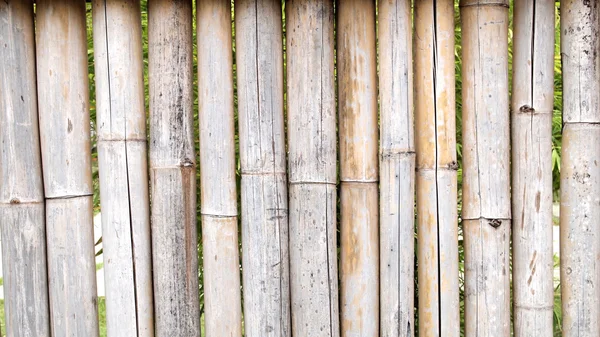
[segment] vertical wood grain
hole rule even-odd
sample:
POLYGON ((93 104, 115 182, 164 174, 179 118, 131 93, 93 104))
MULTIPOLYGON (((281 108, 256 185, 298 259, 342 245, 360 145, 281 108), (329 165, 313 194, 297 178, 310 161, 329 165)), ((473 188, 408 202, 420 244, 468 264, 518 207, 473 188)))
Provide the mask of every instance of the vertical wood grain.
POLYGON ((49 292, 52 336, 99 336, 94 252, 91 161, 87 49, 85 3, 74 0, 39 0, 36 5, 36 34, 39 122, 46 205, 49 292))
POLYGON ((418 0, 415 4, 415 49, 415 105, 417 164, 417 214, 418 224, 419 336, 460 336, 459 299, 457 199, 457 173, 455 109, 454 16, 454 2, 449 0, 418 0))
POLYGON ((599 3, 595 1, 583 1, 563 0, 561 4, 561 50, 563 66, 563 133, 561 155, 561 182, 560 229, 561 285, 563 324, 563 336, 600 336, 600 289, 598 285, 600 281, 600 245, 598 233, 600 232, 600 206, 598 200, 600 193, 600 104, 600 65, 599 61, 600 43, 598 39, 600 27, 599 3))
POLYGON ((38 123, 33 1, 6 1, 0 3, 0 141, 2 145, 0 152, 0 224, 2 240, 2 258, 4 282, 6 335, 30 337, 39 336, 50 336, 49 297, 48 296, 45 209, 38 123))
POLYGON ((463 111, 463 206, 462 211, 465 251, 465 336, 509 336, 511 332, 510 309, 510 282, 509 255, 511 218, 510 185, 510 137, 508 87, 508 1, 486 0, 462 0, 460 4, 462 25, 463 89, 462 93, 463 111))
POLYGON ((552 186, 552 125, 554 81, 554 60, 555 2, 551 0, 526 0, 515 2, 514 14, 512 112, 512 212, 515 216, 513 223, 512 239, 513 247, 513 283, 514 335, 523 337, 548 336, 553 334, 554 293, 553 273, 554 265, 553 253, 552 186))
POLYGON ((222 337, 241 336, 241 300, 238 235, 236 177, 234 114, 233 97, 233 76, 231 10, 231 2, 227 0, 197 0, 198 69, 200 137, 200 170, 203 253, 205 313, 206 331, 208 336, 222 337))
POLYGON ((241 195, 242 209, 242 226, 244 318, 244 331, 246 336, 255 337, 268 336, 291 337, 289 273, 289 251, 286 158, 284 114, 282 12, 281 2, 276 0, 242 0, 235 3, 236 54, 241 171, 242 177, 241 195))
POLYGON ((148 16, 150 123, 150 146, 151 214, 154 298, 155 302, 155 335, 160 336, 200 336, 196 202, 196 171, 193 124, 192 13, 192 0, 148 0, 148 16))
POLYGON ((94 0, 93 5, 93 28, 95 67, 98 149, 100 188, 101 195, 104 271, 105 280, 107 333, 112 336, 154 336, 151 246, 149 212, 146 130, 146 120, 144 97, 141 21, 139 0, 94 0))
POLYGON ((339 337, 339 322, 336 229, 336 136, 334 57, 334 21, 333 2, 326 0, 290 0, 286 2, 287 90, 289 202, 290 274, 292 336, 339 337))
POLYGON ((402 337, 413 336, 415 328, 414 317, 414 220, 415 158, 413 108, 413 72, 412 25, 411 2, 407 0, 389 0, 378 2, 379 78, 380 124, 380 191, 380 235, 380 321, 381 337, 402 337))
POLYGON ((374 337, 379 335, 379 253, 378 222, 379 218, 378 195, 378 148, 376 48, 375 23, 375 1, 342 0, 337 7, 337 51, 340 163, 341 199, 341 251, 340 255, 341 295, 341 336, 370 336, 374 337))

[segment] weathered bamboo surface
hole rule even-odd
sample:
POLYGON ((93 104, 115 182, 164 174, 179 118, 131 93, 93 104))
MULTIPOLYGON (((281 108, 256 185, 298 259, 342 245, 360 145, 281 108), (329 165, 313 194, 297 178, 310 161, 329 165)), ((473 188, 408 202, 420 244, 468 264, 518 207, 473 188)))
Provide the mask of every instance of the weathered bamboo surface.
POLYGON ((560 238, 562 310, 563 316, 563 336, 600 336, 600 289, 598 285, 600 281, 600 243, 597 236, 600 231, 600 207, 597 202, 600 191, 600 144, 600 65, 598 55, 600 51, 599 32, 600 28, 599 3, 595 1, 578 1, 566 0, 561 2, 561 48, 563 67, 563 132, 561 158, 561 181, 560 238))
POLYGON ((465 336, 510 336, 510 282, 509 253, 511 218, 510 183, 510 145, 508 87, 508 0, 461 0, 463 72, 463 204, 462 213, 464 233, 465 265, 465 336))
POLYGON ((375 1, 345 0, 339 2, 338 10, 337 33, 339 126, 341 199, 341 255, 340 259, 341 295, 341 336, 379 336, 379 300, 378 173, 377 73, 376 68, 375 1))
POLYGON ((50 336, 50 327, 46 244, 45 209, 38 124, 35 57, 34 18, 32 1, 13 0, 0 3, 0 92, 0 143, 3 147, 0 151, 0 225, 2 241, 2 255, 4 271, 4 283, 6 335, 27 337, 50 336))
POLYGON ((237 208, 235 142, 233 87, 233 75, 231 13, 231 1, 215 0, 202 0, 197 2, 198 71, 200 136, 200 170, 203 254, 206 335, 218 337, 241 336, 241 293, 240 282, 237 208))
POLYGON ((40 136, 46 204, 48 276, 50 305, 51 331, 53 336, 98 336, 97 294, 96 287, 92 214, 92 192, 89 104, 85 3, 74 0, 38 0, 36 6, 36 37, 38 94, 40 136))
POLYGON ((515 216, 512 233, 513 251, 513 285, 514 335, 524 337, 549 336, 553 334, 554 293, 553 282, 553 271, 552 168, 552 123, 554 83, 554 54, 555 2, 551 0, 525 0, 514 2, 514 16, 512 110, 512 212, 515 216))
POLYGON ((416 140, 418 248, 419 320, 419 336, 460 336, 458 258, 457 193, 457 174, 455 110, 454 31, 454 2, 450 0, 417 0, 415 4, 415 99, 416 140))
POLYGON ((334 19, 333 2, 328 0, 290 0, 286 3, 287 89, 289 204, 290 272, 292 336, 339 337, 339 320, 336 233, 336 121, 334 62, 334 19))
POLYGON ((276 0, 242 0, 236 2, 235 12, 237 75, 240 151, 242 183, 241 188, 244 309, 244 331, 246 336, 255 337, 268 336, 291 337, 289 270, 289 251, 285 133, 284 126, 284 111, 282 15, 281 2, 276 0))
POLYGON ((412 25, 411 2, 406 0, 379 1, 378 17, 379 60, 380 136, 380 262, 380 321, 381 337, 400 337, 413 336, 415 328, 414 319, 414 217, 415 155, 413 117, 412 25))
POLYGON ((144 92, 140 0, 94 0, 93 5, 93 29, 95 65, 98 153, 103 233, 103 250, 106 302, 107 333, 113 336, 154 336, 152 275, 148 185, 146 130, 146 118, 144 102, 144 92))
POLYGON ((160 336, 200 336, 196 202, 196 171, 193 123, 192 14, 192 2, 175 0, 149 0, 148 9, 149 77, 150 111, 150 145, 151 215, 153 267, 154 274, 153 281, 155 305, 155 335, 160 336))

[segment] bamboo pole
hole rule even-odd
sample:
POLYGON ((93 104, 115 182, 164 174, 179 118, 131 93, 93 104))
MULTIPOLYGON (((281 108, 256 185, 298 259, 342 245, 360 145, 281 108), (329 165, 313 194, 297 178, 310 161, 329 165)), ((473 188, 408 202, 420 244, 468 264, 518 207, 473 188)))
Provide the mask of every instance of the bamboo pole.
POLYGON ((563 66, 563 131, 561 159, 560 252, 563 328, 563 336, 600 336, 600 287, 599 289, 600 247, 599 237, 600 227, 600 208, 598 204, 598 196, 600 192, 600 119, 600 65, 598 55, 600 51, 600 43, 598 39, 600 24, 598 13, 600 7, 597 1, 584 2, 569 0, 562 0, 561 5, 561 50, 563 66))
POLYGON ((554 299, 553 276, 552 186, 552 118, 553 108, 555 4, 553 0, 525 0, 515 2, 514 13, 512 121, 512 211, 515 216, 512 236, 513 240, 513 268, 514 336, 551 336, 553 332, 554 299))
POLYGON ((412 23, 411 2, 407 0, 379 1, 378 16, 379 68, 380 123, 381 127, 380 142, 380 264, 380 323, 381 335, 390 337, 413 336, 415 328, 414 319, 414 213, 415 159, 413 115, 412 23))
POLYGON ((457 190, 457 173, 455 111, 454 28, 454 2, 450 0, 416 0, 415 5, 415 43, 415 105, 417 160, 417 191, 419 316, 419 336, 460 336, 458 263, 457 190))
POLYGON ((103 249, 106 302, 107 333, 112 336, 154 336, 152 277, 146 138, 146 118, 144 102, 144 93, 140 6, 139 0, 94 0, 93 5, 93 27, 95 66, 98 152, 103 234, 103 249))
POLYGON ((284 130, 282 16, 281 0, 242 0, 235 3, 236 53, 241 170, 242 180, 241 188, 244 309, 244 335, 251 337, 262 337, 267 331, 270 336, 287 337, 291 336, 289 268, 287 188, 285 135, 284 130))
POLYGON ((4 272, 5 318, 7 336, 22 336, 27 337, 50 336, 50 326, 47 269, 45 212, 38 120, 35 63, 34 18, 32 1, 12 0, 0 3, 0 34, 3 38, 0 47, 0 141, 2 147, 0 154, 0 223, 4 272))
POLYGON ((289 0, 286 5, 288 151, 289 197, 290 276, 292 323, 292 336, 339 337, 336 225, 336 136, 334 54, 334 21, 333 2, 329 0, 289 0))
POLYGON ((206 332, 208 336, 222 337, 241 336, 241 300, 239 259, 237 205, 234 114, 233 97, 233 76, 231 10, 231 2, 227 0, 197 0, 198 71, 200 136, 201 194, 203 255, 205 312, 206 332))
POLYGON ((341 323, 342 336, 379 336, 379 263, 378 228, 378 140, 376 64, 375 1, 345 0, 338 3, 337 39, 339 107, 341 206, 341 323))
POLYGON ((155 304, 155 335, 160 336, 200 336, 196 202, 196 171, 193 122, 192 15, 192 2, 175 0, 149 0, 148 8, 149 78, 150 112, 150 158, 152 246, 154 276, 153 280, 155 304))
POLYGON ((37 69, 39 119, 43 174, 46 202, 47 244, 51 331, 53 336, 98 336, 98 322, 93 227, 91 159, 89 105, 85 3, 75 0, 38 0, 36 7, 37 69))
POLYGON ((510 152, 508 82, 508 0, 461 0, 463 71, 463 204, 462 213, 464 233, 465 265, 465 336, 510 336, 510 283, 509 252, 511 219, 510 190, 510 152))

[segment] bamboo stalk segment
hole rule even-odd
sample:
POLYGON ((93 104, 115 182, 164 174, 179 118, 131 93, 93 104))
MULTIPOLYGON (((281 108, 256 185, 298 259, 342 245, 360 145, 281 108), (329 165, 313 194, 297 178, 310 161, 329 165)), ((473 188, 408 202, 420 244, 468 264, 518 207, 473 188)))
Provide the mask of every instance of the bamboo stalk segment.
POLYGON ((457 200, 457 174, 455 110, 454 17, 454 2, 450 0, 439 1, 429 0, 418 0, 415 4, 415 35, 419 37, 415 42, 415 105, 417 160, 417 210, 418 228, 419 332, 419 336, 460 336, 459 302, 457 200))
POLYGON ((287 88, 289 203, 290 273, 292 336, 339 337, 339 330, 336 231, 336 131, 334 57, 334 21, 333 2, 325 0, 289 0, 286 4, 287 88))
POLYGON ((2 147, 0 154, 0 225, 2 241, 2 254, 4 270, 4 283, 6 335, 24 337, 50 336, 50 327, 46 243, 45 209, 38 123, 33 2, 29 1, 7 1, 0 3, 0 35, 2 39, 0 46, 0 106, 0 143, 2 147))
POLYGON ((155 306, 155 335, 160 336, 200 336, 196 202, 196 172, 193 124, 192 1, 149 0, 148 9, 150 124, 150 154, 152 247, 154 275, 153 279, 155 306))
POLYGON ((154 336, 152 274, 148 187, 146 127, 143 74, 140 5, 139 0, 94 0, 93 5, 93 27, 95 66, 99 164, 103 235, 103 251, 105 278, 107 333, 113 336, 154 336))
POLYGON ((514 332, 515 336, 551 336, 553 332, 554 299, 553 276, 552 185, 552 115, 553 111, 555 3, 551 0, 539 1, 538 0, 515 1, 514 16, 513 81, 512 108, 512 211, 516 216, 513 223, 513 268, 514 332))
POLYGON ((510 336, 510 278, 509 259, 511 216, 510 187, 510 149, 508 86, 508 1, 488 0, 461 0, 463 70, 463 207, 462 211, 465 251, 465 336, 510 336))
POLYGON ((241 188, 244 309, 244 331, 246 336, 257 337, 266 335, 285 337, 291 336, 289 273, 289 251, 285 133, 284 132, 282 12, 280 1, 243 0, 236 2, 235 13, 238 103, 242 184, 241 188))
POLYGON ((344 0, 340 2, 338 8, 337 34, 339 106, 341 207, 341 304, 342 336, 379 336, 379 263, 378 212, 378 141, 376 64, 375 1, 344 0))
POLYGON ((415 327, 414 320, 414 214, 415 160, 413 109, 412 29, 411 3, 407 0, 379 1, 378 15, 379 67, 380 129, 380 237, 380 323, 381 335, 390 337, 413 336, 415 327))
POLYGON ((74 0, 39 0, 36 6, 37 70, 39 119, 41 147, 46 204, 48 276, 52 336, 98 336, 97 294, 96 289, 93 226, 90 132, 85 3, 74 0))
POLYGON ((596 198, 600 193, 600 168, 597 163, 600 159, 600 65, 598 55, 600 51, 598 36, 600 28, 599 2, 583 2, 566 0, 561 2, 561 50, 563 66, 563 132, 561 158, 560 253, 563 326, 563 336, 600 336, 600 324, 598 320, 600 313, 600 276, 598 270, 600 266, 600 243, 597 236, 600 231, 600 207, 596 198))
POLYGON ((231 1, 215 0, 199 0, 197 6, 198 68, 200 136, 201 192, 202 226, 203 230, 204 286, 206 333, 210 336, 241 336, 241 299, 239 258, 237 208, 234 113, 233 98, 233 71, 231 25, 231 1))

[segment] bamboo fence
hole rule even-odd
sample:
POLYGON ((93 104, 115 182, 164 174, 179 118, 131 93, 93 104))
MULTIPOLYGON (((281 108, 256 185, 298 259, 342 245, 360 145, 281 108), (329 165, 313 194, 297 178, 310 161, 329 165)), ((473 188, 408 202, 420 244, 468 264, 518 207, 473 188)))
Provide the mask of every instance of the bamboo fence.
POLYGON ((556 3, 549 0, 382 0, 235 0, 122 0, 8 0, 0 1, 0 222, 7 336, 100 336, 93 230, 94 191, 100 189, 107 336, 395 337, 432 336, 552 336, 560 320, 562 336, 599 336, 600 229, 600 120, 599 7, 598 2, 565 0, 561 4, 560 46, 563 70, 562 134, 553 133, 553 119, 559 118, 555 97, 556 3), (558 317, 553 252, 553 137, 562 137, 560 180, 560 280, 562 316, 558 317), (94 149, 98 153, 99 182, 93 181, 94 149), (509 88, 509 60, 512 64, 512 84, 509 88), (460 10, 460 29, 454 17, 460 10), (508 5, 514 5, 512 22, 508 5))
POLYGON ((561 287, 564 336, 600 335, 600 323, 597 318, 600 313, 600 288, 596 287, 599 281, 600 255, 600 242, 598 236, 600 229, 600 209, 597 197, 600 193, 600 167, 597 159, 600 154, 600 60, 598 56, 600 49, 600 43, 597 38, 600 29, 599 4, 595 2, 562 1, 561 5, 563 14, 561 18, 561 51, 563 63, 563 125, 561 157, 560 251, 561 261, 561 287))
POLYGON ((420 37, 415 40, 415 96, 416 154, 417 216, 418 250, 417 255, 419 266, 418 273, 419 295, 418 312, 420 321, 419 328, 419 336, 460 336, 460 314, 456 309, 459 305, 458 235, 457 212, 457 172, 455 111, 454 28, 454 1, 417 0, 415 4, 415 36, 420 37))
POLYGON ((463 190, 462 221, 464 234, 465 270, 465 332, 467 336, 510 336, 511 329, 510 312, 510 248, 511 210, 510 181, 510 140, 508 78, 508 0, 462 0, 460 4, 462 25, 462 82, 463 190))
POLYGON ((512 166, 512 212, 515 216, 513 222, 512 242, 513 248, 513 278, 514 336, 551 336, 553 332, 554 296, 553 272, 554 266, 553 254, 552 183, 552 125, 554 81, 554 58, 555 8, 554 1, 521 1, 514 4, 513 77, 511 110, 512 166))

